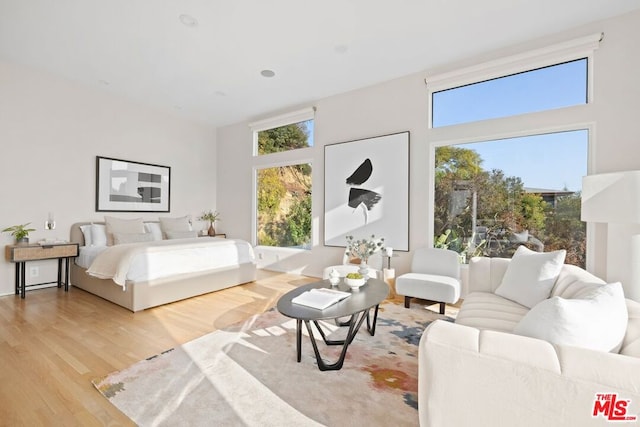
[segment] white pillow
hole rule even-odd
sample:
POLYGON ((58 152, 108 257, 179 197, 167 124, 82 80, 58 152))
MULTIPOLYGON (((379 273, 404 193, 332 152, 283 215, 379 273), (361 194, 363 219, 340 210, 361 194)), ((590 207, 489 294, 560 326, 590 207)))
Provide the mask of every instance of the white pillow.
POLYGON ((92 246, 91 229, 91 224, 86 224, 88 225, 83 225, 78 228, 80 228, 84 238, 84 246, 92 246))
POLYGON ((128 219, 123 219, 109 216, 105 216, 107 243, 109 246, 113 244, 113 233, 145 233, 144 224, 142 218, 128 219))
POLYGON ((97 247, 107 246, 106 226, 101 224, 91 224, 91 245, 97 247))
POLYGON ((146 222, 144 223, 145 231, 148 233, 152 234, 153 238, 153 240, 163 240, 162 231, 159 223, 153 222, 146 222))
POLYGON ((159 218, 161 229, 163 233, 163 237, 167 238, 166 237, 166 233, 170 231, 192 231, 188 216, 173 218, 163 217, 159 218))
POLYGON ((619 350, 627 330, 628 316, 624 295, 621 283, 617 282, 612 284, 594 285, 592 289, 585 292, 578 298, 566 299, 556 296, 541 302, 532 308, 521 320, 516 326, 513 332, 517 334, 545 340, 554 344, 567 345, 609 352, 619 350))
POLYGON ((131 243, 149 242, 154 240, 152 233, 113 233, 114 243, 115 245, 131 243))
POLYGON ((197 231, 166 231, 167 239, 176 239, 193 238, 198 237, 197 235, 197 231))
POLYGON ((521 245, 516 251, 509 264, 500 285, 494 293, 530 308, 548 297, 562 268, 566 254, 565 250, 539 253, 531 250, 521 245))

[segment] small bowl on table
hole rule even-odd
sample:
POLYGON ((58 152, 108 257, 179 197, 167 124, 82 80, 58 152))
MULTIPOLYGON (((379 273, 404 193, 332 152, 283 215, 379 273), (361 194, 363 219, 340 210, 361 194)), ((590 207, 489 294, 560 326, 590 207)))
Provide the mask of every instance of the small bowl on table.
POLYGON ((353 291, 357 291, 362 286, 366 283, 366 280, 363 278, 356 279, 350 278, 345 277, 344 280, 345 284, 350 287, 353 291))

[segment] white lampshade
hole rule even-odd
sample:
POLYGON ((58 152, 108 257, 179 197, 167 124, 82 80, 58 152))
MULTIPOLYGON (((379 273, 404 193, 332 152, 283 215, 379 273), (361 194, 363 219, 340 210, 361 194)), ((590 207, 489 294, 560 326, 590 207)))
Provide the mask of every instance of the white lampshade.
POLYGON ((613 223, 626 224, 640 224, 640 171, 625 171, 619 172, 591 175, 583 177, 582 184, 582 197, 581 220, 589 222, 613 223))

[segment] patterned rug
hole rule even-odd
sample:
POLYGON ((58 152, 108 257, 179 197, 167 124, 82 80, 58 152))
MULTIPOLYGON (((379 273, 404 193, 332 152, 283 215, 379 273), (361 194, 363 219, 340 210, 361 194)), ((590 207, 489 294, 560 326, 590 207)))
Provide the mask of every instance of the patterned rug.
MULTIPOLYGON (((376 336, 369 336, 364 325, 349 348, 343 369, 336 371, 319 372, 308 335, 303 337, 301 363, 296 362, 295 339, 295 320, 283 316, 275 310, 271 310, 234 327, 214 332, 135 364, 124 370, 93 381, 96 388, 114 405, 139 425, 146 426, 212 426, 281 426, 418 425, 417 401, 418 343, 424 328, 433 320, 445 317, 414 304, 410 310, 392 302, 380 305, 376 336)), ((328 347, 319 340, 320 351, 326 361, 333 362, 338 359, 339 346, 328 347)), ((347 328, 339 328, 332 322, 323 322, 321 326, 334 340, 344 335, 347 328)))

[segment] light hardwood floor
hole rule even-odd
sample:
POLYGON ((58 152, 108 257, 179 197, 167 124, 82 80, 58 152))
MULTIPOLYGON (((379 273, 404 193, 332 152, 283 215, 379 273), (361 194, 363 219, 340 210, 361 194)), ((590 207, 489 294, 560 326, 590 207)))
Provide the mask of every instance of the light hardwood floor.
POLYGON ((133 425, 130 420, 103 398, 93 386, 90 380, 130 366, 138 361, 213 331, 246 319, 275 305, 279 296, 296 287, 318 279, 295 275, 258 271, 258 281, 140 312, 134 313, 74 287, 67 293, 56 288, 52 288, 28 292, 24 301, 15 295, 0 297, 0 426, 14 426, 63 425, 68 426, 133 425))

